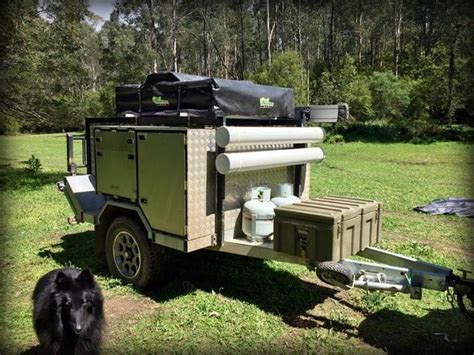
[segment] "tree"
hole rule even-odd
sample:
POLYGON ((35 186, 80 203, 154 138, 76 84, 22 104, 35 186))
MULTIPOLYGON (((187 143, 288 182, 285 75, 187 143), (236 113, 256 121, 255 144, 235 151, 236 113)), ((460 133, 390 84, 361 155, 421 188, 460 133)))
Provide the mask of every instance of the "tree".
POLYGON ((260 67, 255 74, 251 76, 251 79, 257 83, 267 85, 273 85, 283 87, 291 88, 295 90, 295 103, 298 105, 307 105, 307 90, 305 77, 306 73, 299 57, 297 53, 293 51, 288 51, 274 56, 271 66, 267 63, 260 67))
POLYGON ((1 51, 2 57, 0 75, 1 80, 0 91, 0 107, 3 114, 2 120, 13 122, 28 122, 46 126, 47 120, 45 109, 41 104, 41 99, 46 93, 42 91, 39 85, 43 80, 37 68, 46 45, 43 34, 48 32, 47 22, 38 16, 34 1, 20 1, 18 2, 8 2, 3 5, 1 10, 0 33, 2 41, 1 51))
POLYGON ((384 72, 374 72, 370 78, 370 82, 369 86, 372 96, 374 110, 378 118, 388 118, 394 120, 403 119, 406 110, 410 103, 409 89, 404 85, 403 81, 399 79, 393 74, 390 72, 386 71, 384 72))
POLYGON ((358 74, 354 58, 348 55, 346 55, 340 64, 332 72, 326 71, 322 73, 320 80, 316 84, 315 92, 316 94, 316 101, 320 104, 335 104, 344 102, 349 104, 350 112, 352 116, 359 120, 366 120, 372 118, 374 114, 372 106, 372 99, 368 84, 368 79, 364 76, 358 74))
POLYGON ((272 59, 272 53, 271 44, 276 23, 275 19, 272 23, 271 19, 270 8, 270 0, 266 0, 266 20, 267 40, 267 59, 269 64, 271 65, 272 59))
POLYGON ((295 88, 296 100, 300 104, 348 102, 351 107, 350 111, 358 120, 382 117, 414 119, 420 117, 442 124, 471 121, 474 114, 473 74, 474 65, 472 13, 474 4, 466 0, 455 0, 450 2, 423 0, 359 0, 355 1, 255 0, 214 1, 210 0, 117 0, 110 18, 98 32, 90 23, 95 17, 89 12, 87 0, 19 0, 3 2, 0 14, 0 53, 3 59, 0 63, 0 118, 6 122, 21 122, 24 130, 58 130, 80 128, 85 115, 113 115, 114 86, 124 83, 142 83, 148 73, 159 70, 171 70, 232 79, 254 78, 258 82, 295 88), (381 106, 380 99, 384 100, 389 106, 381 106))
POLYGON ((394 22, 394 69, 393 71, 395 76, 398 77, 399 76, 400 66, 401 38, 401 34, 403 14, 403 0, 393 0, 394 22))

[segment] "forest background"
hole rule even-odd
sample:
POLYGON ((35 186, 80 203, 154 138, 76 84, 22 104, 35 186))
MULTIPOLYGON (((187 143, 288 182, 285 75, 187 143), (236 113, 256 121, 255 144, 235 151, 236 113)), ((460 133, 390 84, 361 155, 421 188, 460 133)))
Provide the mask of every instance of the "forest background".
POLYGON ((167 70, 231 79, 248 79, 258 83, 295 88, 296 105, 348 102, 353 122, 378 122, 397 127, 439 132, 440 128, 472 125, 474 113, 474 47, 473 2, 466 0, 443 1, 431 0, 357 0, 352 1, 268 0, 177 0, 115 1, 110 16, 101 27, 96 26, 99 19, 90 9, 87 0, 19 0, 2 2, 0 14, 0 133, 11 134, 22 132, 49 132, 82 129, 85 116, 115 116, 114 94, 116 85, 128 83, 142 83, 148 73, 167 70))

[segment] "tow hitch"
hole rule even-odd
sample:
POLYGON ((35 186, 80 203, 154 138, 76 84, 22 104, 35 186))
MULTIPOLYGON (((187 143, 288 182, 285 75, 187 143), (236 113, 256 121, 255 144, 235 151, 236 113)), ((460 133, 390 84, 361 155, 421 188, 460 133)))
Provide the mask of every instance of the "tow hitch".
POLYGON ((422 289, 428 289, 446 292, 449 303, 454 307, 456 303, 462 312, 474 321, 474 280, 467 278, 468 271, 461 270, 462 276, 455 275, 452 270, 441 266, 372 247, 368 247, 357 255, 376 261, 377 263, 346 259, 339 262, 322 262, 317 265, 317 275, 322 281, 345 289, 360 288, 370 291, 378 290, 383 291, 409 293, 412 299, 422 299, 422 289))
POLYGON ((450 280, 448 280, 448 283, 451 288, 448 288, 447 293, 447 299, 454 308, 456 302, 461 311, 465 314, 472 320, 474 320, 474 279, 468 279, 466 274, 470 273, 469 271, 460 269, 462 273, 461 277, 453 274, 450 280))

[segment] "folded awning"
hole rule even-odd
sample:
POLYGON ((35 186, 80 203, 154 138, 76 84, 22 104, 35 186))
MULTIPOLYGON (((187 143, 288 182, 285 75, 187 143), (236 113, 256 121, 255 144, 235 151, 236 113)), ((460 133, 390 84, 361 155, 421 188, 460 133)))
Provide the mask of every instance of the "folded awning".
MULTIPOLYGON (((213 111, 220 115, 229 116, 290 118, 294 118, 294 93, 293 89, 255 84, 249 81, 229 80, 172 72, 161 72, 148 75, 143 85, 138 88, 139 108, 138 113, 150 115, 174 112, 198 112, 213 111)), ((122 103, 136 101, 121 95, 117 92, 117 105, 119 111, 122 103)), ((127 109, 131 109, 128 104, 127 109)))

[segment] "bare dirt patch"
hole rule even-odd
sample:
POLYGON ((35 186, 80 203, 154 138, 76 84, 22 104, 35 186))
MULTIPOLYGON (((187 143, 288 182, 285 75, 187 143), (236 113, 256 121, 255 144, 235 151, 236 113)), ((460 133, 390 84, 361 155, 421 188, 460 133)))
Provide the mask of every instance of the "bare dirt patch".
POLYGON ((115 346, 116 346, 115 342, 123 330, 132 326, 142 315, 153 312, 160 308, 160 305, 152 300, 144 296, 136 297, 128 295, 118 296, 111 296, 104 292, 104 311, 106 319, 106 326, 103 338, 104 340, 102 347, 103 353, 117 353, 115 346))
POLYGON ((140 314, 144 312, 150 312, 155 310, 160 307, 157 303, 150 299, 145 297, 140 297, 140 298, 129 296, 113 296, 111 297, 105 297, 104 308, 105 315, 107 320, 108 326, 113 328, 114 324, 116 320, 122 320, 128 318, 133 318, 140 314))

